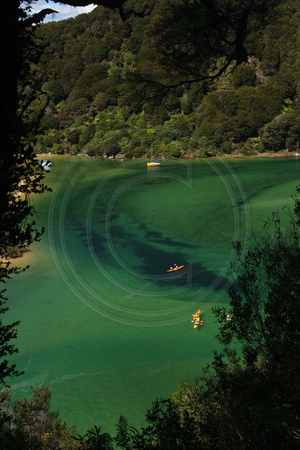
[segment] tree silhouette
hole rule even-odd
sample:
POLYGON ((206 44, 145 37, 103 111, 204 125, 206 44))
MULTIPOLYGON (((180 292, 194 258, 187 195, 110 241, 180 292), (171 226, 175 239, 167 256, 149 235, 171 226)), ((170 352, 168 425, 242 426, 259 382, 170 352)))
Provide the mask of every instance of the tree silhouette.
POLYGON ((93 1, 87 0, 67 0, 65 1, 55 0, 52 1, 56 3, 61 3, 76 7, 83 7, 91 5, 97 5, 106 7, 118 11, 122 20, 126 20, 132 15, 139 17, 144 17, 150 14, 155 4, 155 0, 149 1, 150 2, 145 1, 141 2, 142 4, 137 3, 135 9, 131 8, 123 9, 128 0, 97 0, 93 1))
MULTIPOLYGON (((11 275, 19 272, 18 267, 12 267, 8 258, 14 248, 26 248, 35 240, 39 240, 42 230, 37 229, 32 217, 34 210, 30 200, 31 194, 44 192, 45 188, 42 182, 44 175, 32 150, 31 139, 34 132, 34 123, 28 123, 28 119, 30 103, 37 94, 30 85, 30 65, 38 56, 37 48, 34 38, 32 24, 43 18, 45 13, 30 18, 19 0, 14 0, 2 3, 3 20, 0 33, 1 49, 0 68, 2 75, 2 86, 0 110, 1 129, 0 136, 0 282, 4 283, 11 275)), ((17 350, 9 341, 16 337, 16 322, 10 325, 4 325, 1 319, 0 324, 1 359, 0 368, 0 382, 5 383, 5 378, 19 374, 14 365, 10 366, 6 358, 17 350)), ((5 294, 3 289, 0 293, 1 316, 7 311, 5 294)), ((27 7, 32 3, 27 1, 27 7)))

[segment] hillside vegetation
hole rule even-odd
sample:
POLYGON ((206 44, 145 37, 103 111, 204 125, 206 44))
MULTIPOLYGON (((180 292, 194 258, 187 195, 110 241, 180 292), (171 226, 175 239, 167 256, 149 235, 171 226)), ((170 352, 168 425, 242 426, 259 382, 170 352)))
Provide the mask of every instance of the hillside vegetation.
POLYGON ((163 157, 198 157, 226 153, 254 154, 287 149, 292 152, 298 149, 300 136, 299 80, 300 66, 300 21, 299 2, 281 1, 262 19, 259 15, 249 18, 244 46, 247 56, 245 62, 223 64, 226 49, 220 47, 221 24, 216 38, 209 36, 209 43, 200 31, 202 17, 191 16, 174 6, 182 3, 163 0, 158 3, 150 15, 143 18, 132 17, 123 23, 117 12, 99 7, 89 14, 84 14, 68 20, 44 24, 37 31, 38 36, 47 45, 41 61, 35 68, 36 86, 43 94, 32 106, 30 119, 41 117, 38 133, 33 140, 34 149, 37 153, 48 152, 110 157, 140 157, 151 153, 163 157), (198 65, 212 60, 215 66, 207 65, 205 76, 197 77, 198 65))

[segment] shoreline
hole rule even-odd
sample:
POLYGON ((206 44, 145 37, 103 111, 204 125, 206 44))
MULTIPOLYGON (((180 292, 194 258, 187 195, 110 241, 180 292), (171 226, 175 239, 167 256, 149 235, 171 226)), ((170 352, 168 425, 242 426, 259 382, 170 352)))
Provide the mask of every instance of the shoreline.
POLYGON ((22 270, 25 269, 30 266, 35 261, 37 256, 36 254, 36 250, 32 252, 32 244, 30 247, 23 250, 18 256, 14 257, 8 257, 1 259, 1 264, 6 264, 8 263, 10 267, 19 268, 22 270))
MULTIPOLYGON (((294 151, 283 150, 276 152, 269 152, 257 153, 250 155, 245 155, 241 153, 229 153, 231 154, 224 153, 220 154, 203 156, 199 156, 192 154, 186 154, 181 157, 177 158, 167 158, 163 156, 159 157, 158 155, 158 159, 166 160, 170 159, 175 160, 181 160, 192 159, 194 160, 209 159, 217 157, 220 158, 252 158, 283 158, 300 157, 300 152, 296 150, 294 151)), ((138 158, 126 158, 126 156, 122 154, 117 154, 113 159, 112 157, 106 158, 102 156, 88 156, 84 154, 63 154, 51 153, 37 153, 35 157, 44 159, 47 155, 47 159, 51 158, 62 157, 75 157, 92 159, 115 160, 133 160, 138 159, 145 160, 149 159, 146 155, 142 157, 138 158)))
POLYGON ((290 152, 286 150, 278 152, 268 152, 258 153, 254 155, 245 155, 241 154, 233 155, 232 154, 226 155, 226 157, 249 158, 282 158, 299 157, 300 153, 296 151, 290 152))

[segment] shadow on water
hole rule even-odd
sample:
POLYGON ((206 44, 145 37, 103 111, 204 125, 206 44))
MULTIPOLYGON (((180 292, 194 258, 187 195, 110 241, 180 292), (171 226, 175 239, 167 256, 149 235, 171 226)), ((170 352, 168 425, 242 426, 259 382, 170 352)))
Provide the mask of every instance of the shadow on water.
MULTIPOLYGON (((140 229, 145 230, 145 239, 146 238, 148 242, 152 242, 153 244, 158 243, 163 245, 166 246, 174 247, 175 245, 182 246, 182 243, 177 242, 170 238, 168 238, 164 237, 162 233, 158 232, 156 232, 146 231, 147 229, 144 225, 140 225, 140 229)), ((185 243, 183 247, 188 248, 192 249, 195 248, 193 245, 185 243)))
MULTIPOLYGON (((200 253, 202 248, 197 249, 194 245, 181 241, 177 238, 166 237, 158 231, 150 231, 145 224, 135 225, 135 232, 119 224, 122 219, 114 212, 109 216, 111 239, 117 258, 111 253, 106 232, 106 222, 107 203, 112 191, 118 187, 123 176, 119 176, 117 181, 113 180, 112 186, 105 186, 98 198, 94 215, 99 220, 97 224, 93 220, 91 235, 87 239, 87 227, 85 221, 78 219, 80 212, 86 213, 86 211, 77 211, 77 202, 69 202, 67 210, 68 215, 67 219, 80 242, 80 246, 88 250, 91 246, 95 257, 101 259, 101 263, 113 271, 115 266, 117 272, 121 265, 125 271, 131 272, 132 276, 142 277, 160 286, 172 285, 178 287, 189 285, 198 288, 207 288, 219 291, 228 289, 228 279, 212 269, 207 267, 201 262, 189 264, 190 255, 200 253), (184 270, 172 273, 167 273, 168 268, 176 263, 177 265, 185 264, 184 270)), ((152 183, 162 184, 170 181, 161 177, 156 179, 145 180, 143 184, 152 183)), ((81 198, 89 198, 91 191, 90 187, 81 189, 81 198)), ((210 175, 201 168, 201 177, 210 175)), ((193 170, 193 178, 200 176, 197 170, 193 170)), ((233 207, 239 206, 243 202, 239 198, 233 207)))
MULTIPOLYGON (((143 277, 147 280, 159 286, 163 286, 170 285, 178 287, 183 287, 208 288, 219 291, 228 289, 228 279, 209 269, 200 263, 192 264, 188 264, 187 255, 184 249, 192 249, 195 247, 188 244, 183 247, 182 243, 169 238, 163 238, 160 232, 146 232, 147 239, 137 239, 136 235, 129 232, 120 227, 115 225, 112 229, 112 236, 118 236, 115 243, 114 248, 117 252, 118 260, 112 255, 107 247, 106 237, 102 234, 93 230, 91 240, 93 251, 97 257, 101 257, 101 261, 111 267, 121 265, 126 270, 132 272, 133 276, 143 277), (170 273, 166 271, 175 264, 186 266, 182 270, 170 273), (157 243, 161 244, 165 247, 169 247, 170 251, 161 249, 157 247, 157 243), (128 264, 126 256, 135 261, 128 264), (129 255, 125 253, 130 245, 129 255)), ((87 245, 85 229, 78 224, 77 232, 79 232, 78 237, 82 239, 85 245, 87 245)))

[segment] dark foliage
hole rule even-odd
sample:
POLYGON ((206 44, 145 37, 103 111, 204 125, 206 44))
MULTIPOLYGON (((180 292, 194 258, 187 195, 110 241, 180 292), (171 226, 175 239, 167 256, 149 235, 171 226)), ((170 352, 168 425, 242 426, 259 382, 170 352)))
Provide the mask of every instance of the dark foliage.
MULTIPOLYGON (((50 44, 36 70, 36 84, 48 97, 50 102, 45 110, 43 101, 36 102, 31 112, 31 119, 42 113, 38 141, 34 148, 36 152, 49 151, 56 153, 84 153, 91 155, 132 157, 146 155, 153 144, 163 157, 172 157, 175 145, 180 156, 198 157, 218 153, 240 152, 249 154, 266 151, 295 150, 299 139, 299 108, 298 97, 299 59, 297 55, 297 41, 291 37, 298 34, 299 14, 298 8, 291 8, 288 1, 222 2, 190 2, 166 0, 148 5, 152 13, 141 18, 133 14, 124 22, 117 11, 120 5, 129 10, 143 11, 144 7, 138 2, 117 2, 116 11, 99 6, 89 14, 79 16, 71 20, 43 25, 38 31, 40 38, 50 44), (105 153, 105 141, 113 139, 119 142, 113 155, 105 153), (189 123, 190 130, 187 135, 173 118, 184 116, 189 123), (173 141, 165 142, 164 135, 169 132, 171 122, 173 141), (138 142, 136 138, 137 126, 146 138, 138 142), (79 141, 68 140, 74 129, 79 141), (87 123, 93 127, 86 140, 86 127, 87 123), (276 56, 278 47, 283 49, 279 62, 276 56)), ((104 6, 110 2, 98 2, 104 6)))
POLYGON ((84 436, 80 435, 74 439, 78 441, 83 445, 80 448, 96 450, 111 450, 114 448, 112 442, 113 444, 113 438, 107 433, 101 433, 101 427, 97 427, 96 425, 86 432, 84 436))
MULTIPOLYGON (((2 81, 0 150, 0 220, 1 224, 0 235, 0 282, 4 283, 11 275, 20 271, 16 266, 12 267, 8 259, 14 248, 26 248, 35 240, 39 239, 41 231, 36 229, 34 220, 32 218, 34 210, 30 200, 30 194, 43 192, 45 188, 42 183, 43 175, 35 156, 31 140, 34 132, 34 121, 30 120, 30 133, 29 129, 29 117, 32 103, 37 94, 30 81, 32 74, 30 67, 30 62, 36 62, 38 55, 36 43, 30 21, 24 10, 20 9, 20 2, 15 0, 3 3, 3 12, 5 19, 1 28, 1 37, 2 49, 0 65, 1 73, 6 76, 2 81)), ((17 350, 10 342, 16 335, 16 326, 18 322, 5 326, 1 317, 0 325, 1 347, 0 382, 4 384, 7 377, 16 376, 18 373, 14 365, 10 366, 6 358, 17 350)), ((0 295, 1 315, 6 312, 4 292, 2 289, 0 295)))

